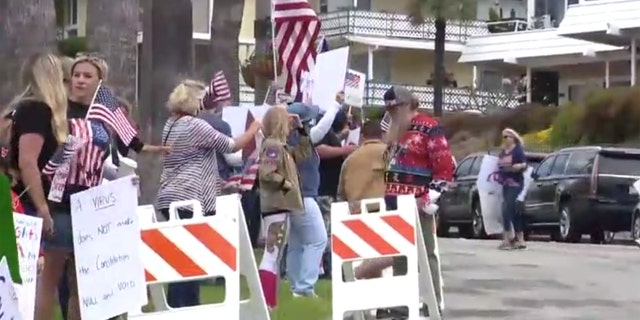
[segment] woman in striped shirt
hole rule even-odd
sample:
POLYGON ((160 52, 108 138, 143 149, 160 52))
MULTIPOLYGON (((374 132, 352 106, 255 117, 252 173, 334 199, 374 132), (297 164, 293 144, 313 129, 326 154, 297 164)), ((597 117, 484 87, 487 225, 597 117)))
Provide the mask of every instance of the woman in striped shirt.
MULTIPOLYGON (((216 152, 225 153, 231 153, 241 149, 250 142, 261 127, 261 122, 253 122, 248 130, 240 137, 233 139, 217 131, 205 121, 196 117, 200 109, 206 87, 203 83, 192 80, 185 80, 178 85, 169 96, 168 107, 172 115, 166 122, 163 132, 163 144, 171 147, 171 152, 165 156, 156 206, 167 220, 169 216, 169 207, 172 202, 188 200, 197 200, 202 204, 205 215, 215 214, 216 206, 216 197, 219 193, 217 160, 216 152)), ((167 301, 172 308, 191 306, 199 304, 199 284, 195 282, 184 282, 169 285, 167 301)), ((178 214, 181 219, 192 218, 193 211, 179 210, 178 214)))

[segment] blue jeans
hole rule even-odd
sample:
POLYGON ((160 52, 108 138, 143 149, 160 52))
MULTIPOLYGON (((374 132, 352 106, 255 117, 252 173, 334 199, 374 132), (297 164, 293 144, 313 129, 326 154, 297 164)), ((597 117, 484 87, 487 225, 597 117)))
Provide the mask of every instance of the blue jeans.
POLYGON ((523 232, 524 228, 523 218, 523 214, 518 212, 517 198, 523 189, 523 185, 515 186, 503 185, 503 198, 502 209, 503 225, 505 232, 510 230, 512 225, 514 232, 523 232))
POLYGON ((327 235, 321 211, 315 199, 310 197, 304 197, 305 213, 294 213, 290 215, 290 224, 288 230, 288 244, 286 260, 287 262, 287 276, 290 282, 292 291, 299 294, 306 294, 314 292, 314 288, 319 276, 321 259, 327 244, 327 235))
POLYGON ((200 304, 199 296, 200 294, 200 281, 185 281, 187 282, 174 283, 168 284, 167 301, 171 308, 181 308, 185 307, 196 306, 200 304))

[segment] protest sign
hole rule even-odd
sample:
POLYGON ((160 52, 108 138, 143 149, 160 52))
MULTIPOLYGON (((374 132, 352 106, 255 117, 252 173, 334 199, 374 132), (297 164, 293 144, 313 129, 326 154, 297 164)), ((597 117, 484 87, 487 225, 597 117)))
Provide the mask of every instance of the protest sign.
POLYGON ((313 82, 312 95, 312 103, 322 108, 332 105, 335 100, 336 94, 344 89, 345 75, 347 71, 349 56, 349 47, 341 48, 321 53, 317 57, 315 66, 311 73, 311 78, 313 82))
POLYGON ((490 235, 500 233, 503 231, 501 210, 502 202, 502 185, 497 181, 498 158, 490 155, 485 155, 483 158, 477 180, 477 185, 483 221, 486 233, 490 235))
POLYGON ((22 214, 14 214, 15 233, 17 241, 19 263, 20 267, 20 273, 23 281, 21 286, 17 293, 20 313, 24 319, 34 319, 36 287, 37 269, 40 247, 42 227, 42 219, 22 214))
MULTIPOLYGON (((0 319, 5 320, 21 320, 23 318, 19 312, 18 299, 15 290, 13 280, 12 282, 8 264, 6 257, 3 256, 0 262, 0 319)), ((29 319, 28 317, 23 319, 29 319)))
POLYGON ((71 196, 72 220, 77 280, 81 315, 83 319, 106 319, 146 305, 147 299, 144 272, 140 251, 140 230, 137 212, 138 203, 137 194, 137 186, 133 184, 131 176, 109 182, 71 196))
POLYGON ((345 104, 350 106, 362 108, 364 104, 364 100, 366 80, 366 74, 353 70, 349 69, 346 74, 344 85, 345 104))

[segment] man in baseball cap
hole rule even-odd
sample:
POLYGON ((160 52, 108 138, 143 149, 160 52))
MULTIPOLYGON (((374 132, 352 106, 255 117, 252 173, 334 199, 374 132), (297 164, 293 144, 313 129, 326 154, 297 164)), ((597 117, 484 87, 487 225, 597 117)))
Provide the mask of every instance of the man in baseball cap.
MULTIPOLYGON (((404 195, 415 195, 420 216, 423 237, 427 248, 427 256, 439 309, 443 309, 441 270, 439 257, 437 253, 437 240, 434 232, 435 228, 434 207, 429 193, 438 195, 445 191, 448 182, 452 180, 454 166, 449 145, 442 129, 438 122, 427 114, 418 113, 419 101, 407 88, 395 86, 387 90, 384 95, 386 114, 386 120, 381 126, 385 127, 387 133, 385 139, 389 145, 387 152, 388 165, 385 172, 385 201, 389 210, 397 209, 397 196, 404 195)), ((405 257, 393 259, 394 273, 399 275, 407 273, 407 262, 405 257)), ((422 310, 426 313, 434 313, 442 310, 422 310)), ((392 310, 404 314, 404 310, 392 310)))

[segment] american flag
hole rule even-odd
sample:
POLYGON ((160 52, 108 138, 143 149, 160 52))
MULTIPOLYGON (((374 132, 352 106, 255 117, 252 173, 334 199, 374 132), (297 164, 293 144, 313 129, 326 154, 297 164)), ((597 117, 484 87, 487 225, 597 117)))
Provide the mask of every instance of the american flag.
POLYGON ((93 120, 102 122, 113 130, 119 137, 125 145, 129 145, 133 139, 137 134, 136 130, 132 125, 120 107, 116 98, 109 89, 101 85, 98 89, 94 102, 90 107, 87 116, 87 120, 93 120))
POLYGON ((52 157, 45 166, 41 172, 45 175, 53 175, 59 167, 65 163, 70 162, 72 158, 80 148, 83 144, 83 140, 75 136, 69 135, 66 139, 64 143, 58 148, 52 157))
POLYGON ((360 75, 347 71, 345 79, 345 87, 354 88, 358 88, 360 83, 361 79, 360 75))
POLYGON ((309 3, 305 0, 274 0, 274 12, 273 12, 275 32, 275 46, 279 63, 285 69, 285 85, 284 90, 293 97, 297 97, 299 90, 298 86, 303 71, 311 71, 315 63, 317 53, 316 48, 316 41, 318 37, 320 29, 320 22, 315 12, 309 3))
POLYGON ((226 189, 237 189, 240 191, 248 191, 252 189, 255 183, 256 178, 258 173, 259 165, 259 161, 256 150, 249 158, 246 163, 243 169, 240 173, 233 175, 227 180, 223 188, 226 189))
POLYGON ((211 109, 215 107, 215 103, 222 101, 231 100, 231 95, 229 86, 223 71, 221 70, 214 74, 214 77, 211 79, 209 88, 207 90, 203 99, 203 104, 206 109, 211 109))

